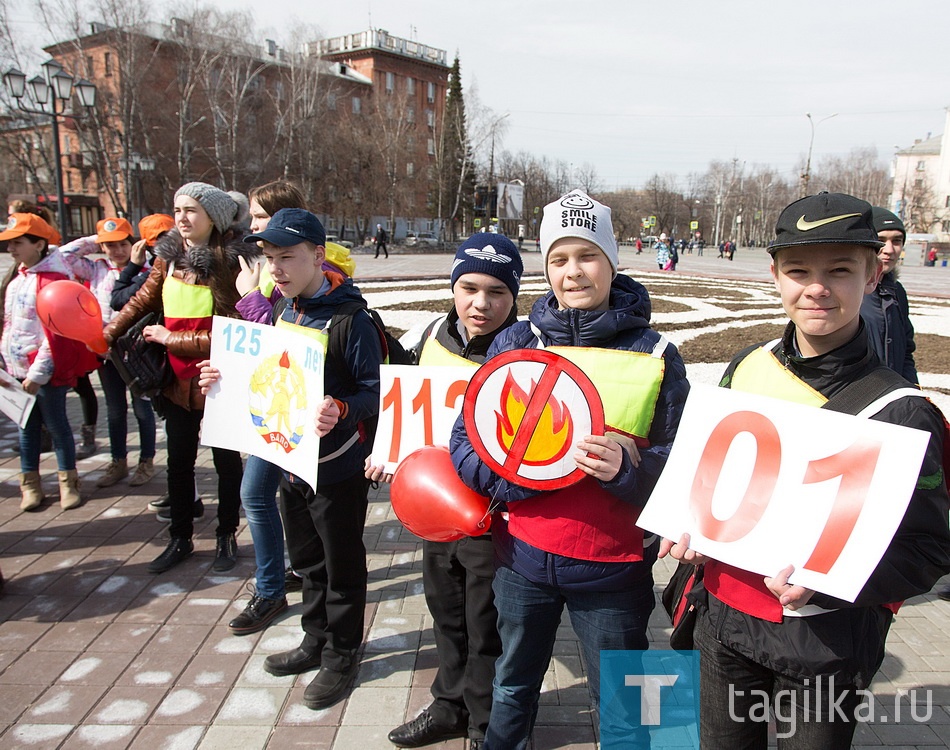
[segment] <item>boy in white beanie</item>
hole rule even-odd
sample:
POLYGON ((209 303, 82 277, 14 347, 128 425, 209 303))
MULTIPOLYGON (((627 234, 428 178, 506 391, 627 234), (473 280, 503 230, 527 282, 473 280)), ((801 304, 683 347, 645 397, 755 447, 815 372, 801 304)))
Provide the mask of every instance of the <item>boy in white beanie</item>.
POLYGON ((592 379, 604 405, 607 434, 581 436, 573 460, 587 476, 577 483, 557 491, 530 490, 498 476, 476 453, 461 419, 455 425, 450 448, 455 466, 463 481, 478 492, 507 504, 507 520, 497 513, 492 528, 496 562, 494 590, 503 653, 496 663, 492 708, 484 750, 526 749, 536 716, 542 680, 549 663, 565 602, 583 649, 593 704, 599 705, 600 650, 646 650, 646 627, 654 604, 652 568, 657 552, 656 538, 645 539, 635 523, 664 466, 677 429, 688 389, 684 364, 676 348, 649 327, 650 303, 646 289, 627 275, 617 275, 618 254, 609 208, 577 189, 545 207, 539 235, 545 274, 553 290, 536 302, 527 321, 518 322, 498 335, 488 352, 488 359, 501 352, 542 346, 555 352, 571 346, 570 358, 592 379))

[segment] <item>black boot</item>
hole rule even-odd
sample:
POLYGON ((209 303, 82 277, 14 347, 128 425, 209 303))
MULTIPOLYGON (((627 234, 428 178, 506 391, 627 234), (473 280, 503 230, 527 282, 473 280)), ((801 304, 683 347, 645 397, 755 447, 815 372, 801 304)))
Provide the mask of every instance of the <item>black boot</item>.
POLYGON ((194 550, 193 544, 190 538, 182 537, 171 537, 166 549, 158 557, 148 564, 147 569, 149 573, 156 574, 165 572, 192 555, 194 550))
POLYGON ((237 547, 235 535, 232 533, 217 536, 216 545, 216 555, 215 560, 212 566, 212 571, 217 572, 225 572, 234 568, 237 562, 237 547))

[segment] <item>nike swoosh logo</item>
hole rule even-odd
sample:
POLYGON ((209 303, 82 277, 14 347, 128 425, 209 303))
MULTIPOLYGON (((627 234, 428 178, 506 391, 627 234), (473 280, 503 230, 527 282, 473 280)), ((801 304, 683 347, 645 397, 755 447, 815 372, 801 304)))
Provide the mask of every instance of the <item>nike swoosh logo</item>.
POLYGON ((804 214, 800 217, 796 224, 797 229, 801 231, 808 231, 822 226, 831 223, 848 218, 860 216, 860 213, 851 213, 814 221, 806 221, 804 214))

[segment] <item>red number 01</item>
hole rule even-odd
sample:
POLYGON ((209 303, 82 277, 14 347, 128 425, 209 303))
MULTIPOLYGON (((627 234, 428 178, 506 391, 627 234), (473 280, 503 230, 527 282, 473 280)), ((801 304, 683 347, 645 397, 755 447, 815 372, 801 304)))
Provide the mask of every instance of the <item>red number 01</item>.
MULTIPOLYGON (((754 412, 736 412, 726 416, 712 431, 699 462, 690 494, 690 505, 702 534, 712 541, 733 542, 747 535, 762 517, 773 495, 778 479, 781 462, 781 441, 777 430, 769 418, 754 412), (728 519, 718 520, 712 513, 712 499, 728 452, 734 439, 741 433, 749 433, 756 440, 756 459, 746 491, 736 511, 728 519)), ((882 447, 879 441, 862 439, 832 456, 809 461, 803 479, 804 484, 821 482, 840 477, 839 487, 828 518, 814 549, 804 567, 815 572, 828 573, 836 562, 850 537, 862 509, 882 447)))
MULTIPOLYGON (((401 444, 401 436, 403 428, 403 412, 401 378, 395 378, 392 386, 383 398, 382 405, 383 411, 393 407, 393 432, 388 462, 396 463, 399 456, 401 444)), ((422 411, 424 436, 424 443, 428 446, 433 444, 433 417, 431 380, 425 377, 418 392, 411 402, 413 413, 422 411)), ((463 380, 453 382, 449 387, 446 394, 445 403, 446 408, 453 408, 459 397, 463 396, 468 382, 463 380)))

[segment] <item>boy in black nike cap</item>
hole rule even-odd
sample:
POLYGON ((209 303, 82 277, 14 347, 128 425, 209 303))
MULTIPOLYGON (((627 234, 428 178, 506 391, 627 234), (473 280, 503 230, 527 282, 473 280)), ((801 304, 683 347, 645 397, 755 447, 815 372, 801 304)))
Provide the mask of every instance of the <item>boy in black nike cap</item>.
MULTIPOLYGON (((775 717, 779 748, 849 748, 865 692, 883 659, 886 634, 900 601, 927 592, 950 568, 949 501, 942 466, 945 425, 939 410, 925 398, 902 394, 882 407, 870 418, 923 430, 931 435, 916 488, 899 527, 880 562, 853 603, 790 584, 791 566, 768 578, 703 557, 688 549, 686 537, 676 544, 664 539, 660 551, 693 563, 705 562, 706 607, 701 610, 694 637, 701 654, 700 739, 704 750, 767 747, 770 708, 775 717)), ((728 367, 720 386, 854 413, 835 398, 844 388, 869 377, 884 379, 872 397, 913 386, 881 363, 871 346, 860 313, 863 297, 876 288, 882 271, 877 255, 880 246, 869 203, 846 194, 822 193, 795 201, 781 213, 769 251, 772 257, 771 272, 790 320, 780 341, 754 346, 740 353, 728 367)))

